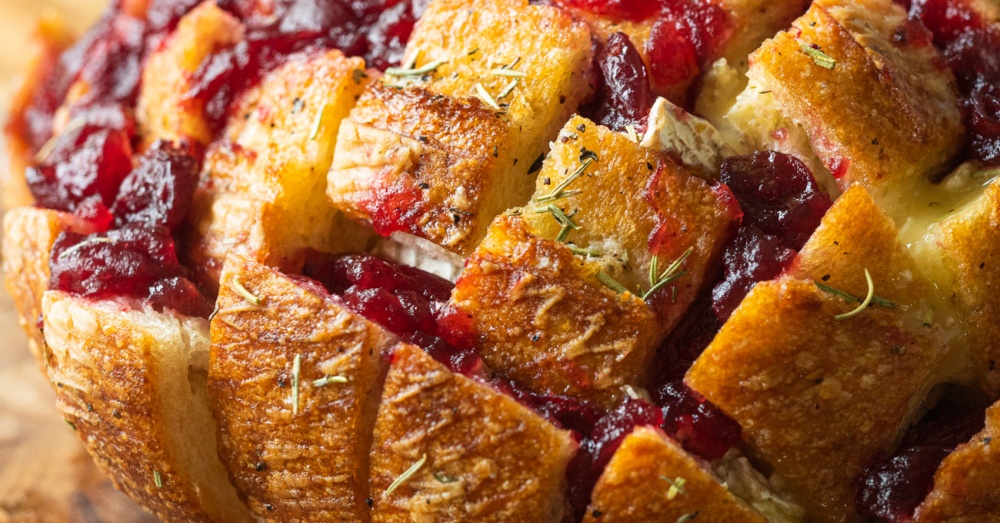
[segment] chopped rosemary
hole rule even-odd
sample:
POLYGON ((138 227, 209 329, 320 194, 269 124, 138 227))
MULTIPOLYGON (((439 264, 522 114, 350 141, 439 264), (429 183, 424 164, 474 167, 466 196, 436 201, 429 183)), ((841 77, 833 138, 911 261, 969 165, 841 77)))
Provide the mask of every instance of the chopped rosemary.
POLYGON ((300 381, 301 359, 301 355, 297 353, 293 360, 292 375, 292 392, 293 414, 298 414, 299 408, 299 387, 300 381))
POLYGON ((408 68, 387 68, 384 74, 392 76, 419 76, 436 71, 441 66, 448 62, 445 60, 436 60, 431 62, 430 62, 419 68, 412 68, 412 66, 408 68))
POLYGON ((555 239, 560 242, 564 242, 572 230, 580 229, 580 226, 572 221, 572 215, 566 215, 564 211, 551 203, 541 210, 535 211, 537 214, 550 213, 562 227, 560 232, 555 239))
POLYGON ((248 302, 255 306, 260 306, 262 302, 260 298, 247 290, 237 277, 232 280, 232 288, 239 294, 248 302))
POLYGON ((498 103, 489 93, 482 84, 477 82, 475 86, 477 97, 487 105, 491 107, 497 111, 501 111, 502 109, 498 103))
POLYGON ((602 253, 599 251, 594 249, 582 248, 577 247, 574 245, 569 245, 571 252, 575 255, 587 257, 601 257, 602 253))
POLYGON ((597 278, 606 286, 620 294, 630 292, 626 287, 614 279, 609 275, 603 271, 597 273, 597 278))
POLYGON ((501 100, 507 97, 512 93, 519 83, 519 79, 514 77, 507 85, 496 97, 497 100, 501 100))
POLYGON ((578 190, 568 191, 565 190, 569 185, 582 176, 589 167, 593 164, 595 160, 588 157, 581 166, 577 168, 574 172, 556 186, 550 194, 540 197, 535 200, 538 203, 548 203, 562 199, 582 192, 578 190))
POLYGON ((328 384, 333 383, 347 383, 348 379, 345 377, 337 375, 336 376, 326 375, 322 378, 318 379, 312 381, 313 387, 322 387, 328 384))
POLYGON ((501 68, 490 70, 489 74, 497 76, 516 77, 523 77, 527 75, 523 72, 509 69, 501 68))
POLYGON ((866 296, 863 301, 861 301, 859 306, 853 310, 843 314, 836 315, 835 320, 840 321, 852 318, 863 312, 870 304, 874 296, 874 285, 873 280, 867 267, 864 271, 866 280, 868 287, 868 291, 866 296))
MULTIPOLYGON (((821 291, 832 294, 852 303, 863 303, 864 299, 856 297, 843 291, 834 288, 819 282, 813 282, 821 291)), ((871 305, 879 306, 885 308, 903 311, 908 309, 907 305, 900 304, 873 294, 870 301, 871 305)), ((866 277, 868 272, 866 268, 866 277)))
POLYGON ((70 247, 61 253, 58 258, 60 261, 70 254, 88 245, 100 243, 114 243, 114 240, 104 237, 93 237, 85 240, 70 247))
POLYGON ((427 456, 425 453, 420 460, 415 463, 392 482, 385 492, 384 496, 388 496, 400 486, 411 478, 427 461, 427 456))
POLYGON ((314 140, 317 138, 322 122, 323 115, 325 111, 328 103, 324 101, 319 110, 312 125, 308 139, 310 140, 314 140))
POLYGON ((664 476, 659 476, 663 479, 667 481, 671 484, 667 492, 667 499, 672 500, 676 498, 678 494, 687 494, 684 488, 686 483, 685 478, 679 476, 674 479, 664 476))
POLYGON ((677 519, 675 523, 688 523, 693 520, 698 516, 699 512, 695 510, 695 512, 685 514, 681 516, 677 519))
POLYGON ((211 322, 219 312, 220 310, 218 301, 217 300, 215 306, 208 318, 208 321, 211 322))
POLYGON ((811 57, 816 65, 831 70, 835 68, 836 62, 834 59, 825 53, 817 46, 799 40, 800 49, 806 54, 811 57))
POLYGON ((651 288, 643 294, 642 299, 647 300, 657 291, 686 274, 686 270, 681 270, 681 265, 689 258, 693 251, 693 247, 690 247, 678 258, 671 263, 662 273, 658 272, 659 259, 658 255, 653 256, 650 266, 649 279, 651 288))
POLYGON ((433 474, 434 478, 441 483, 446 484, 457 482, 458 480, 457 478, 449 476, 442 472, 436 471, 433 474))
POLYGON ((161 473, 157 470, 153 471, 154 482, 157 488, 162 488, 163 486, 163 481, 161 473))

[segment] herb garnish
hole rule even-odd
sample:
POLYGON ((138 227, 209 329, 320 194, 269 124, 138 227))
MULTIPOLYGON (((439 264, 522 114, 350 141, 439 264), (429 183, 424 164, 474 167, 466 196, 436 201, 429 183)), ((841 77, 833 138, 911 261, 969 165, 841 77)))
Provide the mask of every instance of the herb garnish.
POLYGON ((566 191, 566 188, 577 179, 580 178, 595 160, 588 157, 581 166, 577 168, 574 172, 556 186, 550 194, 540 197, 535 200, 538 203, 548 203, 578 194, 582 191, 578 190, 566 191))
POLYGON ((489 93, 481 83, 477 82, 475 86, 476 92, 477 97, 487 105, 491 107, 497 111, 502 111, 502 109, 498 103, 489 93))
POLYGON ((333 376, 329 375, 325 375, 323 378, 317 379, 312 381, 313 387, 322 387, 328 384, 333 383, 346 383, 349 381, 346 377, 337 375, 333 376))
POLYGON ((308 139, 311 140, 315 140, 318 135, 321 126, 323 115, 328 105, 326 101, 324 101, 319 110, 312 125, 308 139))
POLYGON ((262 301, 259 297, 247 290, 237 277, 232 279, 232 288, 248 302, 255 306, 261 306, 262 301))
POLYGON ((659 477, 671 484, 667 492, 667 499, 672 500, 676 498, 678 494, 687 494, 684 487, 685 487, 686 482, 685 478, 679 476, 674 479, 664 476, 659 477))
POLYGON ((659 258, 658 254, 653 256, 650 266, 649 279, 651 287, 646 293, 642 295, 642 299, 646 300, 654 294, 655 292, 686 274, 686 270, 681 270, 681 265, 689 258, 693 251, 693 247, 689 247, 682 255, 671 263, 662 273, 658 273, 659 258))
POLYGON ((447 60, 437 60, 430 62, 419 68, 387 68, 384 74, 392 76, 419 76, 436 71, 441 66, 448 62, 447 60))
POLYGON ((497 68, 488 72, 492 75, 498 76, 515 77, 523 77, 527 75, 523 72, 504 68, 497 68))
POLYGON ((695 510, 695 512, 685 514, 679 517, 676 521, 676 523, 687 523, 693 520, 698 516, 699 512, 695 510))
POLYGON ((837 61, 822 51, 817 45, 799 41, 800 49, 806 54, 811 57, 816 65, 827 69, 834 70, 837 61))
POLYGON ((572 215, 566 215, 564 211, 553 204, 550 204, 545 207, 536 211, 536 214, 550 213, 562 227, 561 230, 555 239, 560 242, 565 242, 566 239, 571 231, 580 229, 579 225, 572 221, 572 215))
POLYGON ((861 304, 857 308, 847 313, 836 316, 837 321, 851 318, 859 314, 870 305, 876 305, 881 307, 903 311, 907 310, 908 307, 878 296, 874 295, 874 284, 869 271, 866 267, 865 272, 866 279, 868 286, 868 292, 865 298, 859 298, 819 282, 813 282, 821 291, 838 296, 848 302, 861 304))
POLYGON ((598 250, 585 248, 581 248, 574 245, 569 245, 569 248, 574 255, 582 256, 587 257, 601 257, 602 253, 598 250))
POLYGON ((162 488, 163 486, 163 481, 161 473, 157 470, 154 470, 153 473, 154 478, 154 482, 157 488, 162 488))
POLYGON ((507 85, 496 97, 497 100, 501 100, 505 98, 510 95, 519 83, 519 79, 514 77, 507 85))
POLYGON ((630 292, 626 287, 614 279, 609 275, 603 271, 597 273, 597 278, 606 286, 620 294, 630 292))
POLYGON ((392 482, 385 492, 384 496, 389 496, 391 493, 408 480, 427 462, 427 456, 425 453, 420 460, 415 463, 392 482))

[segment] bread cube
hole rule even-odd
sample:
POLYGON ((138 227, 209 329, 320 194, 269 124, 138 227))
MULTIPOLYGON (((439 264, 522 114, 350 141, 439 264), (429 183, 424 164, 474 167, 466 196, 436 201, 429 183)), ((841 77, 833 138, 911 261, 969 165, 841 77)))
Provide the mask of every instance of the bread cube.
POLYGON ((559 523, 565 515, 565 469, 576 445, 568 431, 559 429, 531 410, 484 384, 450 372, 417 347, 400 344, 393 355, 376 422, 371 457, 372 522, 451 522, 466 521, 489 522, 529 521, 559 523))
POLYGON ((742 426, 744 438, 757 458, 768 465, 800 504, 819 521, 837 522, 857 519, 854 507, 855 481, 873 459, 890 450, 906 428, 921 414, 920 408, 935 382, 935 374, 947 351, 906 318, 903 311, 876 306, 850 317, 841 316, 858 306, 818 288, 814 282, 787 278, 757 284, 688 372, 685 381, 742 426))
POLYGON ((13 298, 18 315, 18 321, 28 336, 29 348, 42 367, 47 366, 42 329, 42 296, 48 288, 50 276, 49 262, 52 247, 60 233, 68 231, 84 234, 95 232, 89 223, 78 219, 68 213, 31 207, 22 207, 9 210, 4 214, 2 247, 4 280, 7 290, 13 298))
POLYGON ((935 472, 933 489, 915 511, 913 522, 918 523, 973 523, 997 521, 1000 514, 1000 494, 996 487, 1000 482, 1000 404, 995 404, 986 411, 986 423, 984 429, 946 457, 935 472))
POLYGON ((136 110, 136 116, 140 135, 146 145, 162 140, 177 142, 185 140, 205 146, 212 140, 212 132, 203 116, 203 101, 190 99, 185 96, 193 86, 194 74, 208 57, 222 49, 233 46, 243 39, 244 28, 238 19, 217 6, 214 1, 205 1, 181 18, 175 30, 169 35, 160 48, 153 52, 145 62, 136 110))
POLYGON ((469 258, 452 294, 450 305, 467 317, 480 354, 492 370, 538 393, 567 395, 591 400, 610 409, 624 396, 624 385, 642 386, 646 384, 652 358, 659 340, 656 314, 641 298, 629 292, 619 293, 600 281, 601 264, 573 254, 568 246, 542 236, 520 217, 505 215, 497 218, 479 249, 469 258))
POLYGON ((382 371, 381 356, 395 338, 385 330, 340 306, 337 302, 265 266, 234 256, 227 258, 215 314, 211 326, 212 347, 208 376, 208 393, 219 428, 220 455, 232 479, 257 518, 266 521, 368 521, 368 457, 382 371))
POLYGON ((964 136, 954 79, 940 64, 941 57, 929 43, 899 43, 894 36, 908 23, 905 10, 890 0, 865 0, 857 2, 822 0, 814 2, 806 14, 795 21, 792 28, 768 40, 751 57, 748 87, 725 118, 747 136, 751 148, 780 150, 801 157, 830 191, 836 192, 831 174, 841 190, 854 183, 866 185, 878 201, 893 186, 939 176, 962 146, 964 136))
POLYGON ((587 510, 584 523, 614 522, 618 523, 679 522, 686 516, 700 520, 738 523, 743 522, 763 523, 767 520, 736 497, 703 465, 657 429, 650 427, 638 427, 626 437, 604 470, 593 491, 591 503, 587 510))
POLYGON ((199 283, 214 288, 227 253, 236 253, 249 259, 294 272, 301 267, 310 250, 328 252, 364 250, 367 234, 337 214, 325 197, 326 179, 339 126, 368 81, 361 58, 347 58, 335 51, 297 53, 242 95, 232 112, 221 139, 213 143, 206 153, 201 181, 195 195, 190 220, 193 225, 185 241, 191 263, 199 272, 199 283))
POLYGON ((676 260, 682 260, 677 272, 685 271, 676 281, 649 296, 647 301, 659 316, 660 326, 656 334, 664 336, 671 331, 701 289, 706 277, 736 227, 739 210, 731 193, 726 188, 712 187, 675 163, 666 155, 638 145, 622 133, 614 132, 577 115, 564 126, 542 166, 531 202, 523 210, 523 218, 542 238, 558 239, 565 228, 553 207, 570 218, 579 228, 569 228, 563 240, 589 252, 588 257, 600 259, 608 267, 604 270, 622 285, 641 296, 652 287, 650 275, 655 271, 658 277, 676 260))
POLYGON ((590 73, 592 49, 590 30, 553 6, 529 5, 528 0, 439 0, 431 3, 412 35, 405 54, 416 68, 390 71, 382 81, 371 84, 341 128, 329 181, 329 196, 336 206, 357 220, 369 222, 384 236, 400 231, 425 238, 465 257, 473 250, 496 215, 527 200, 533 190, 533 168, 560 127, 592 91, 590 73))
POLYGON ((75 430, 97 463, 121 490, 165 521, 234 522, 251 520, 249 513, 239 499, 217 455, 215 423, 204 391, 209 352, 209 323, 203 319, 156 312, 146 306, 126 299, 96 301, 50 290, 44 294, 45 340, 49 350, 49 380, 55 385, 57 405, 70 427, 75 430))

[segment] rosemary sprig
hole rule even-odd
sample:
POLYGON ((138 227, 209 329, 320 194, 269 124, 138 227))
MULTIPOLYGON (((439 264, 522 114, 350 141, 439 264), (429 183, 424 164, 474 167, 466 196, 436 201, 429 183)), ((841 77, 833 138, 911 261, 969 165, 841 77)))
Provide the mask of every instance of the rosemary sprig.
POLYGON ((238 278, 234 278, 232 281, 232 288, 248 302, 255 306, 260 306, 262 302, 260 298, 252 293, 242 284, 238 278))
POLYGON ((835 320, 840 321, 852 318, 863 312, 871 303, 874 297, 874 285, 873 280, 868 269, 864 268, 865 276, 868 287, 868 291, 866 296, 859 306, 853 310, 846 313, 840 314, 835 316, 835 320))
POLYGON ((384 496, 388 496, 400 486, 411 478, 427 461, 427 456, 425 453, 420 460, 415 463, 392 482, 385 492, 384 496))
POLYGON ((507 85, 496 97, 497 100, 501 100, 507 97, 512 93, 519 83, 519 78, 513 78, 507 85))
POLYGON ((492 75, 498 76, 515 77, 519 78, 527 75, 523 72, 504 68, 497 68, 488 72, 492 75))
POLYGON ((836 67, 836 60, 825 53, 817 46, 799 40, 800 49, 806 54, 812 58, 815 64, 821 67, 832 70, 836 67))
POLYGON ((497 111, 502 111, 502 109, 496 100, 490 94, 481 83, 477 82, 475 86, 476 92, 477 97, 487 105, 497 111))
POLYGON ((161 473, 157 470, 153 471, 154 482, 157 488, 162 488, 163 486, 163 481, 161 473))
POLYGON ((560 232, 555 239, 560 242, 564 242, 571 231, 580 229, 579 225, 572 221, 572 215, 566 215, 564 211, 553 204, 550 204, 539 210, 535 211, 537 214, 550 213, 562 227, 560 232))
POLYGON ((322 387, 327 385, 331 383, 346 383, 349 381, 346 377, 337 375, 333 376, 329 375, 325 375, 323 378, 317 379, 312 381, 313 387, 322 387))
MULTIPOLYGON (((837 296, 850 303, 863 303, 866 298, 859 298, 852 295, 819 282, 813 282, 821 291, 837 296)), ((885 308, 903 311, 908 309, 907 305, 900 304, 873 294, 872 295, 869 304, 885 308)), ((871 276, 866 268, 866 280, 871 276)), ((874 291, 873 284, 870 284, 869 290, 874 291)))
POLYGON ((600 251, 593 249, 585 248, 581 248, 574 245, 569 245, 569 248, 574 255, 582 256, 587 257, 600 257, 603 255, 600 251))
POLYGON ((675 281, 686 274, 686 270, 680 270, 683 263, 689 258, 693 251, 693 247, 690 247, 679 257, 675 260, 661 273, 658 272, 659 256, 655 255, 651 261, 649 277, 651 288, 643 294, 642 299, 647 300, 656 292, 665 286, 675 281))
POLYGON ((421 76, 436 71, 441 66, 448 62, 447 60, 437 60, 430 62, 419 68, 387 68, 384 74, 392 76, 421 76))
POLYGON ((292 372, 292 392, 293 414, 298 414, 299 408, 299 388, 300 382, 301 360, 301 354, 296 354, 293 361, 292 372))
POLYGON ((327 102, 324 101, 319 110, 311 127, 310 133, 308 138, 310 141, 315 140, 318 135, 321 126, 324 113, 327 107, 327 102))
POLYGON ((599 271, 597 275, 598 280, 605 285, 616 292, 622 294, 630 291, 623 285, 617 281, 612 277, 603 271, 599 271))
POLYGON ((569 185, 582 176, 585 172, 595 161, 591 158, 587 158, 586 161, 571 174, 554 188, 550 194, 540 197, 535 200, 538 203, 548 203, 572 196, 580 193, 580 190, 565 191, 569 185))
POLYGON ((687 494, 684 487, 685 487, 686 482, 685 478, 679 476, 674 479, 664 476, 659 476, 671 484, 667 492, 667 499, 672 500, 676 498, 678 494, 687 494))
POLYGON ((699 512, 695 511, 696 512, 687 513, 681 516, 677 519, 675 523, 688 523, 694 520, 698 516, 699 512))

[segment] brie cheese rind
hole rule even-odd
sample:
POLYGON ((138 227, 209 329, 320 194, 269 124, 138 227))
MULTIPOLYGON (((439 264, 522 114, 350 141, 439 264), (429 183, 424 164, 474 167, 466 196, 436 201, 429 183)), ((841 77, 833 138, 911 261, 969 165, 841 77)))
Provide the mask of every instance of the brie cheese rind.
POLYGON ((341 128, 329 181, 329 196, 336 206, 357 220, 371 222, 382 236, 398 230, 420 236, 463 256, 471 253, 496 215, 527 200, 532 190, 533 166, 543 155, 547 143, 593 90, 590 74, 592 51, 590 30, 556 7, 528 4, 528 0, 437 0, 429 6, 408 43, 406 56, 414 68, 393 71, 370 85, 341 128))

